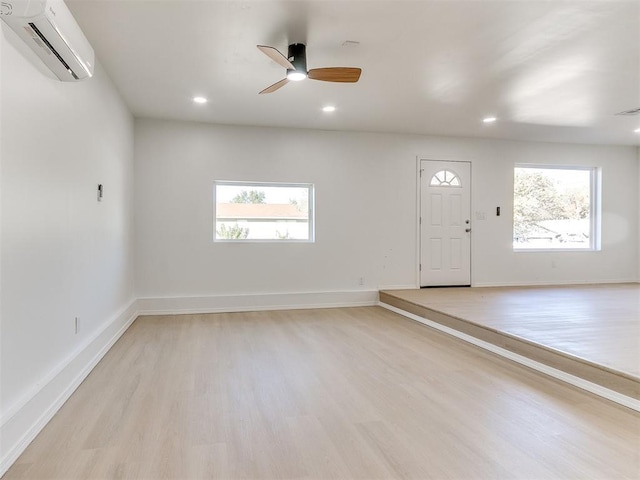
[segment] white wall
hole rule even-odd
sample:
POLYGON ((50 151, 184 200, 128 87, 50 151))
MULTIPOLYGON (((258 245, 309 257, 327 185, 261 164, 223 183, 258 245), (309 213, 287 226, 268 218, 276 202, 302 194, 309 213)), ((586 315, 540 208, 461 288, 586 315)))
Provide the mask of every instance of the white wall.
POLYGON ((0 409, 2 413, 0 468, 5 468, 80 378, 91 362, 123 326, 133 299, 132 179, 133 173, 133 119, 108 77, 98 65, 94 79, 76 83, 59 83, 7 26, 2 23, 1 92, 1 253, 1 378, 0 409), (96 187, 104 183, 105 197, 102 203, 96 202, 96 187), (75 334, 74 319, 80 318, 80 332, 75 334))
POLYGON ((1 316, 0 369, 0 475, 129 323, 135 315, 133 277, 133 207, 135 203, 136 296, 147 297, 186 297, 180 308, 194 307, 199 297, 227 295, 225 309, 234 309, 234 295, 250 295, 262 304, 282 305, 265 294, 310 293, 295 300, 307 305, 323 297, 312 292, 338 293, 323 301, 351 302, 370 297, 339 293, 374 291, 379 288, 412 287, 416 280, 416 158, 470 160, 473 164, 473 211, 486 213, 486 220, 473 222, 473 284, 479 285, 621 281, 640 279, 639 239, 640 235, 640 150, 628 147, 601 147, 393 135, 214 126, 200 124, 141 120, 135 122, 135 202, 133 198, 133 120, 110 81, 99 65, 93 80, 73 84, 57 82, 3 24, 0 42, 0 203, 0 310, 1 316), (592 165, 603 168, 603 248, 601 252, 513 253, 511 249, 512 164, 521 162, 592 165), (316 244, 212 244, 212 184, 215 179, 316 183, 316 244), (105 201, 96 202, 96 184, 105 185, 105 201), (74 333, 74 317, 80 317, 80 332, 74 333), (495 206, 502 206, 503 216, 494 217, 495 206))
POLYGON ((397 170, 393 151, 386 148, 388 140, 369 135, 208 126, 199 124, 136 121, 136 204, 137 296, 171 296, 290 292, 342 291, 370 288, 384 279, 386 285, 411 285, 414 280, 405 274, 413 265, 414 252, 400 249, 406 242, 399 240, 416 235, 413 223, 415 195, 413 188, 415 161, 397 170), (212 182, 217 179, 316 183, 316 244, 212 244, 212 182), (359 277, 365 277, 365 286, 359 286, 359 277), (396 207, 409 204, 407 209, 396 207))
POLYGON ((637 195, 638 164, 635 147, 607 147, 515 142, 455 138, 220 126, 136 119, 136 294, 141 297, 167 297, 362 290, 416 285, 416 157, 436 159, 467 160, 472 162, 472 210, 486 212, 486 221, 474 221, 472 282, 476 285, 539 284, 630 281, 636 278, 638 232, 637 195), (601 252, 513 253, 511 224, 513 165, 520 162, 591 165, 603 168, 603 247, 601 252), (218 180, 309 182, 316 184, 316 244, 212 244, 212 182, 218 180), (494 217, 495 207, 501 205, 503 216, 494 217), (365 286, 357 284, 360 277, 365 277, 365 286))
MULTIPOLYGON (((489 175, 485 180, 486 184, 478 185, 478 178, 473 179, 476 190, 493 191, 497 201, 501 201, 508 206, 507 215, 497 222, 494 216, 489 223, 477 222, 474 250, 474 267, 478 275, 476 282, 482 285, 589 283, 600 282, 633 282, 636 275, 629 263, 636 264, 638 254, 637 245, 638 241, 637 188, 631 178, 637 178, 638 163, 633 160, 635 147, 615 147, 568 145, 544 143, 517 143, 495 142, 496 150, 494 159, 481 162, 476 170, 486 171, 489 175), (546 252, 542 253, 522 252, 515 253, 511 250, 512 172, 514 163, 532 163, 597 166, 602 168, 602 250, 597 252, 546 252)), ((480 191, 479 196, 483 199, 484 193, 480 191)))

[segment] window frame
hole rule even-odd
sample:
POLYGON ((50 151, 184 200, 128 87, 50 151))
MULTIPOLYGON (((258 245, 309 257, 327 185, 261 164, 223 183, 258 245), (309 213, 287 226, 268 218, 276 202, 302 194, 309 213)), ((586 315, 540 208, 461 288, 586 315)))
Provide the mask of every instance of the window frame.
POLYGON ((241 181, 215 180, 213 183, 213 230, 212 235, 214 243, 315 243, 315 185, 312 183, 276 182, 241 181), (308 189, 308 239, 221 239, 217 238, 217 186, 224 186, 245 187, 248 189, 255 189, 268 187, 299 188, 304 188, 308 189))
POLYGON ((530 163, 516 163, 513 168, 512 197, 512 226, 511 230, 512 242, 512 251, 515 253, 530 253, 551 252, 555 253, 564 252, 595 252, 601 250, 601 180, 602 175, 601 167, 588 166, 582 165, 557 165, 530 163), (524 169, 555 170, 567 170, 586 171, 590 172, 589 179, 589 203, 590 207, 589 246, 585 247, 563 248, 554 247, 546 248, 517 248, 513 240, 515 225, 515 172, 517 168, 524 169))

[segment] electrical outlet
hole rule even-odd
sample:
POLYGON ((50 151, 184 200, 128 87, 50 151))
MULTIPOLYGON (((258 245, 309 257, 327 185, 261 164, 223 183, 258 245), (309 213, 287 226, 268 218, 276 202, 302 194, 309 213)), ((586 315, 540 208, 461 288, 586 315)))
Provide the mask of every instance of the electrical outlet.
POLYGON ((365 279, 364 277, 360 277, 359 280, 359 285, 361 285, 361 286, 365 284, 365 279))

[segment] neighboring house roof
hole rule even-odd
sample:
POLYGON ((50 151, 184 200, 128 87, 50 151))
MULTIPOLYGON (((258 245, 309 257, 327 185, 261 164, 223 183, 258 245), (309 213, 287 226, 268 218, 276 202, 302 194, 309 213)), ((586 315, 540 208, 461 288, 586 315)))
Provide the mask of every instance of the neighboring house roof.
POLYGON ((217 203, 216 219, 218 219, 277 220, 308 220, 308 214, 306 211, 302 212, 294 205, 290 204, 267 204, 233 203, 217 203))

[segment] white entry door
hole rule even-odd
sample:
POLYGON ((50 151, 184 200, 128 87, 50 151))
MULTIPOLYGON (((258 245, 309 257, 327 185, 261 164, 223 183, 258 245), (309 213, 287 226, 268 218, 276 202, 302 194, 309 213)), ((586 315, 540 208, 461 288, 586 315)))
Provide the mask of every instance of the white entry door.
POLYGON ((458 286, 471 284, 471 258, 470 189, 471 167, 469 162, 460 162, 421 160, 420 165, 420 247, 420 286, 458 286))

